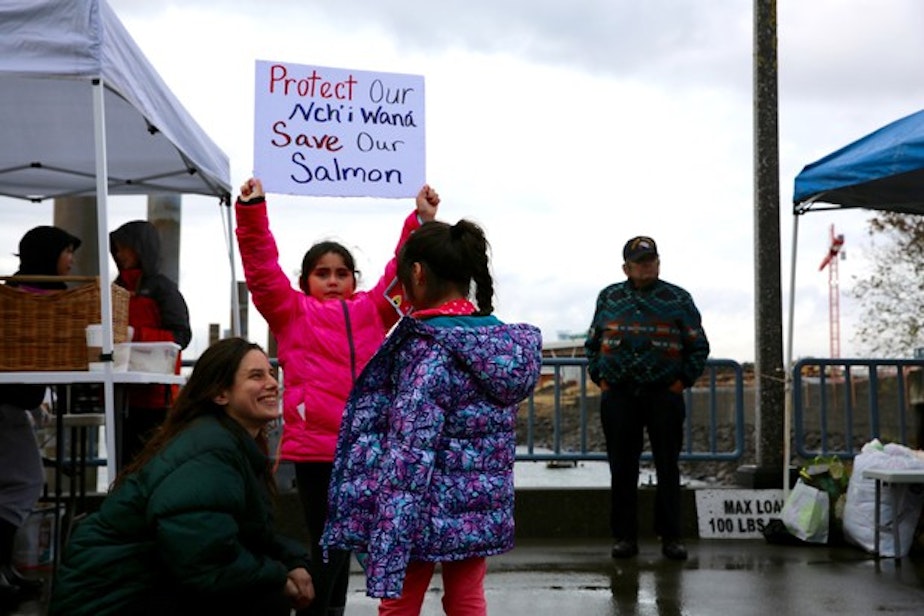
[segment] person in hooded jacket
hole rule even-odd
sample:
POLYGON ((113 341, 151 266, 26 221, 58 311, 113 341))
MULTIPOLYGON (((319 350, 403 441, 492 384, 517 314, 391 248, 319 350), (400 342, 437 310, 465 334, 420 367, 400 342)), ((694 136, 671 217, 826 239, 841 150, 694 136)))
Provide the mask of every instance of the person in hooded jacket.
POLYGON ((428 221, 403 245, 398 258, 398 276, 414 311, 400 321, 359 377, 348 401, 339 436, 331 482, 328 520, 321 542, 325 550, 354 550, 363 557, 367 595, 380 598, 379 615, 418 614, 437 561, 441 564, 444 588, 443 611, 452 616, 486 615, 484 588, 486 557, 512 550, 514 538, 514 490, 515 430, 518 404, 530 394, 540 376, 542 340, 540 330, 529 324, 504 324, 492 314, 493 283, 488 264, 487 242, 480 227, 464 219, 454 225, 428 221), (475 303, 469 300, 472 282, 476 284, 475 303))
MULTIPOLYGON (((26 520, 41 495, 45 480, 41 454, 36 440, 30 415, 40 408, 46 396, 46 386, 29 384, 0 384, 0 604, 8 606, 40 589, 42 582, 24 577, 13 564, 14 544, 16 533, 26 520)), ((69 274, 73 264, 74 252, 81 244, 81 240, 60 228, 52 226, 38 226, 26 232, 20 240, 18 256, 21 264, 13 276, 63 276, 69 274)), ((43 293, 68 289, 64 281, 11 281, 6 284, 30 292, 43 293)))
MULTIPOLYGON (((120 272, 115 282, 131 293, 129 304, 129 324, 134 330, 132 342, 174 342, 184 350, 191 341, 192 334, 187 304, 176 283, 161 272, 161 243, 157 228, 149 221, 135 220, 126 223, 110 233, 110 252, 120 272)), ((119 468, 124 468, 141 449, 153 430, 162 424, 174 392, 169 385, 134 385, 127 388, 128 403, 120 423, 117 459, 119 468)), ((179 373, 181 358, 178 354, 175 372, 179 373)))
MULTIPOLYGON (((349 554, 338 554, 323 564, 319 558, 319 540, 327 515, 330 474, 343 409, 353 383, 399 317, 403 297, 396 279, 396 263, 393 258, 374 287, 367 291, 357 291, 358 274, 352 254, 340 243, 325 240, 312 245, 303 257, 297 290, 280 266, 277 245, 269 227, 268 208, 261 181, 251 177, 242 186, 236 206, 236 233, 247 285, 257 310, 263 315, 278 344, 278 359, 284 375, 283 431, 280 446, 280 459, 294 463, 297 487, 310 536, 314 563, 319 567, 314 576, 318 598, 309 609, 299 612, 299 616, 343 616, 349 580, 349 554)), ((415 200, 416 210, 406 217, 396 251, 423 221, 434 220, 440 200, 432 186, 422 186, 415 200)))

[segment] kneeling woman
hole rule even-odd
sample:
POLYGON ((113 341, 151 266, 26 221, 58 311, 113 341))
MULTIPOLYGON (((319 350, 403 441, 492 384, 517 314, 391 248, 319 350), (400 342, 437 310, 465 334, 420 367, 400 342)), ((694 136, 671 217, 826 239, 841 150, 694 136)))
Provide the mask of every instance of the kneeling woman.
POLYGON ((266 443, 266 426, 278 417, 278 382, 267 357, 259 346, 237 337, 216 342, 200 356, 164 423, 133 462, 118 477, 113 488, 97 512, 80 522, 67 546, 62 563, 55 575, 50 614, 219 614, 288 615, 291 609, 306 607, 314 597, 307 552, 296 542, 273 533, 271 495, 274 491, 266 443))

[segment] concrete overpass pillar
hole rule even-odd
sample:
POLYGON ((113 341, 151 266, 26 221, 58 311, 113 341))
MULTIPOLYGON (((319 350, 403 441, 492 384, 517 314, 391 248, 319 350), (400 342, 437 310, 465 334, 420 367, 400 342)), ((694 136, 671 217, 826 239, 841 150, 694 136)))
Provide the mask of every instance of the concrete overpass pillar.
POLYGON ((181 213, 181 196, 176 194, 156 194, 148 196, 147 209, 148 220, 158 229, 161 242, 161 272, 179 285, 180 235, 181 213))
POLYGON ((97 224, 96 220, 97 204, 96 196, 80 196, 78 197, 61 197, 54 200, 53 217, 52 224, 69 232, 81 239, 82 244, 75 254, 74 264, 71 275, 96 276, 100 274, 97 236, 97 224))

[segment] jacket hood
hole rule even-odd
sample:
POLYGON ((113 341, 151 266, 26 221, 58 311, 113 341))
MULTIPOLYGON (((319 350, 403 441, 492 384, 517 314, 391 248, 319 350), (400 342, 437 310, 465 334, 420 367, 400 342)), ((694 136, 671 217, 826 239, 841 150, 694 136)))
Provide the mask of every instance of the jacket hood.
POLYGON ((490 395, 505 405, 517 404, 529 395, 535 387, 540 373, 542 340, 540 329, 528 324, 511 324, 479 325, 472 327, 436 327, 414 318, 404 318, 401 323, 413 326, 449 351, 452 355, 490 395))
POLYGON ((145 275, 149 275, 159 273, 161 253, 160 237, 156 227, 148 221, 142 220, 134 220, 126 223, 110 233, 109 237, 110 243, 110 253, 115 261, 116 243, 130 248, 137 254, 140 261, 140 268, 145 275))
POLYGON ((20 262, 18 274, 27 275, 57 275, 57 266, 60 255, 66 248, 71 247, 75 250, 82 244, 81 240, 75 236, 57 227, 51 226, 39 226, 27 231, 20 241, 18 255, 20 262))

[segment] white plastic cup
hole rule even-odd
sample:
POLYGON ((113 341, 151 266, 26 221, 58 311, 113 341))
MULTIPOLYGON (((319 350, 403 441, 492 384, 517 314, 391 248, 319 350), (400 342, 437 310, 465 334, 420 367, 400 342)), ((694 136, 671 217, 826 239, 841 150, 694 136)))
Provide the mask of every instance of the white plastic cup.
POLYGON ((102 324, 91 324, 86 326, 86 338, 88 347, 102 347, 102 324))
MULTIPOLYGON (((103 369, 103 362, 100 362, 100 357, 102 350, 102 324, 91 324, 86 327, 86 335, 88 354, 88 369, 92 371, 99 371, 103 369)), ((113 349, 113 369, 118 372, 127 371, 129 361, 131 346, 129 343, 115 343, 113 349)), ((130 340, 133 334, 133 329, 130 325, 128 328, 128 339, 130 340)))
POLYGON ((91 324, 86 326, 86 332, 88 365, 88 369, 96 371, 100 369, 96 364, 100 364, 100 356, 102 349, 102 324, 91 324))

